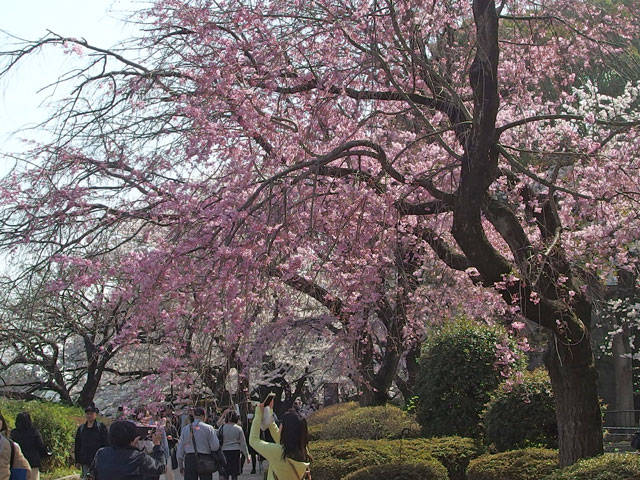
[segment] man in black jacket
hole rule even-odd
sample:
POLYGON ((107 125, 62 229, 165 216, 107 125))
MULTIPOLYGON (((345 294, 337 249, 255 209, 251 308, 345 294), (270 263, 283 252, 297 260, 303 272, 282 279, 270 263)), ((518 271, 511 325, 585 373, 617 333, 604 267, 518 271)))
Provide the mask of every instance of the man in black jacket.
POLYGON ((137 445, 140 438, 135 424, 126 420, 119 420, 112 423, 109 429, 109 434, 111 446, 102 448, 97 452, 90 468, 90 472, 95 480, 140 480, 144 478, 158 476, 165 473, 165 463, 164 454, 160 445, 162 438, 162 432, 154 432, 151 438, 154 446, 151 456, 137 449, 137 445))
POLYGON ((108 445, 108 434, 107 427, 102 423, 96 420, 97 416, 98 410, 93 404, 85 408, 85 416, 86 422, 77 429, 75 440, 75 462, 79 465, 82 470, 82 474, 81 478, 85 478, 90 464, 91 464, 96 453, 99 449, 108 445))

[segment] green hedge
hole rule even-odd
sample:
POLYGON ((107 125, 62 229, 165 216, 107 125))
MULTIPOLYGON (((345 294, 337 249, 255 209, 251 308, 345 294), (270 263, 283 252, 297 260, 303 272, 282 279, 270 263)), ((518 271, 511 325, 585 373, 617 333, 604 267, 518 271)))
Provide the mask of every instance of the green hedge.
POLYGON ((315 411, 305 418, 309 427, 326 424, 334 417, 355 409, 360 408, 358 402, 346 402, 344 403, 340 403, 325 407, 315 411))
POLYGON ((495 454, 484 455, 471 461, 467 471, 467 480, 541 480, 558 469, 558 454, 556 450, 536 448, 526 448, 528 449, 517 450, 495 454))
POLYGON ((356 471, 345 476, 343 480, 444 480, 448 480, 447 471, 439 462, 434 460, 427 462, 404 464, 396 464, 378 465, 364 468, 356 471))
POLYGON ((42 468, 43 472, 70 466, 74 462, 72 458, 77 425, 83 421, 83 412, 80 408, 67 406, 50 402, 13 400, 0 397, 0 410, 11 428, 15 427, 15 418, 18 413, 25 411, 29 413, 34 425, 40 432, 44 441, 53 451, 53 456, 44 460, 42 468))
POLYGON ((464 480, 464 472, 471 459, 476 457, 479 453, 477 446, 472 439, 456 437, 444 438, 393 440, 345 440, 340 442, 330 441, 318 441, 310 443, 310 451, 313 458, 311 472, 314 480, 338 480, 351 473, 364 468, 376 465, 401 464, 429 462, 436 458, 447 470, 451 480, 464 480))
POLYGON ((580 461, 573 465, 562 469, 544 478, 544 480, 640 480, 640 459, 637 454, 628 453, 630 454, 611 453, 580 461))
MULTIPOLYGON (((427 338, 422 349, 415 391, 418 398, 416 407, 417 419, 422 428, 423 435, 428 437, 436 436, 459 435, 477 438, 481 436, 480 415, 490 398, 490 393, 497 388, 503 378, 500 370, 496 368, 497 356, 497 344, 507 340, 506 330, 499 326, 490 327, 467 319, 460 319, 446 324, 427 338)), ((510 367, 518 371, 524 369, 524 356, 510 367)), ((510 341, 511 346, 515 350, 515 344, 510 341)))
POLYGON ((356 402, 348 402, 344 403, 341 403, 322 408, 314 412, 306 418, 309 431, 309 436, 311 440, 320 440, 323 435, 323 431, 330 420, 349 411, 359 408, 359 404, 356 402))
POLYGON ((327 419, 326 423, 315 425, 311 432, 311 439, 316 440, 347 439, 362 439, 375 440, 389 438, 418 437, 420 433, 420 427, 411 416, 398 407, 390 405, 372 407, 350 408, 327 419))
POLYGON ((482 420, 485 431, 485 441, 488 445, 492 445, 498 451, 504 451, 530 447, 557 448, 557 428, 554 399, 548 374, 545 369, 538 369, 532 372, 525 372, 521 382, 511 385, 504 383, 491 395, 491 399, 483 413, 482 420))

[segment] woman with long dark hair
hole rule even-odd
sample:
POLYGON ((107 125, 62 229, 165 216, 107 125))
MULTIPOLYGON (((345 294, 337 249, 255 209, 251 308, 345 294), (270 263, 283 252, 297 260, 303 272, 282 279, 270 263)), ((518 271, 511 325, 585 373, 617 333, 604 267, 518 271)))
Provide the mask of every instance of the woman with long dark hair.
POLYGON ((33 426, 32 420, 28 412, 21 412, 16 416, 15 427, 11 432, 11 439, 15 442, 20 445, 22 451, 31 466, 31 480, 39 480, 39 472, 42 465, 42 458, 47 455, 47 450, 40 432, 33 426))
POLYGON ((249 437, 249 443, 256 451, 268 460, 269 466, 267 480, 301 480, 308 475, 311 458, 307 449, 309 439, 307 422, 296 410, 289 410, 282 416, 280 430, 274 421, 269 427, 269 431, 276 443, 267 442, 260 439, 260 428, 264 411, 264 406, 262 402, 256 410, 249 437))

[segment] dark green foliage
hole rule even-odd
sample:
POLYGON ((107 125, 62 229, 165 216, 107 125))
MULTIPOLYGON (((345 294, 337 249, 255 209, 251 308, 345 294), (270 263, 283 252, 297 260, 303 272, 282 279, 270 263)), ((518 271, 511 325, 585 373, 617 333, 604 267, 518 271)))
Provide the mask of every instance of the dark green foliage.
POLYGON ((420 434, 420 427, 411 416, 398 407, 390 405, 347 409, 329 419, 326 423, 314 426, 311 430, 312 439, 320 440, 341 439, 367 439, 374 440, 387 438, 416 437, 420 434))
MULTIPOLYGON (((502 343, 506 337, 506 331, 500 327, 490 327, 465 319, 447 324, 425 342, 420 360, 420 369, 416 386, 416 392, 419 398, 417 406, 417 419, 425 436, 461 435, 471 437, 479 437, 481 432, 480 415, 491 394, 503 379, 500 371, 496 368, 497 356, 497 344, 502 343)), ((524 359, 511 367, 517 369, 524 369, 524 359)))
POLYGON ((516 383, 510 386, 503 382, 493 395, 485 410, 482 421, 485 429, 485 442, 500 451, 531 447, 557 448, 557 427, 554 400, 550 381, 548 375, 544 369, 537 369, 535 372, 525 372, 521 383, 516 383))
POLYGON ((467 467, 472 459, 476 458, 483 453, 482 449, 478 442, 473 439, 455 436, 448 437, 435 437, 427 439, 421 439, 421 441, 416 443, 416 448, 424 449, 429 454, 436 459, 447 469, 450 480, 464 480, 467 467))
POLYGON ((408 464, 397 464, 377 465, 358 470, 345 476, 343 480, 378 480, 382 479, 389 480, 448 480, 447 471, 438 461, 434 460, 429 462, 414 463, 408 464))
POLYGON ((559 468, 558 455, 556 450, 536 448, 510 451, 492 455, 484 455, 471 461, 467 471, 467 480, 541 480, 559 468))
POLYGON ((44 472, 63 467, 67 467, 72 464, 72 455, 77 425, 83 421, 83 413, 80 408, 42 401, 25 401, 0 398, 0 410, 11 428, 14 427, 16 415, 23 410, 29 412, 34 425, 40 432, 45 443, 50 446, 53 452, 53 456, 44 460, 42 469, 44 472))
POLYGON ((640 459, 637 454, 607 454, 592 458, 583 460, 571 466, 562 469, 544 478, 546 480, 640 480, 640 459))
POLYGON ((463 480, 466 467, 471 459, 479 455, 477 446, 472 439, 456 437, 444 438, 393 440, 347 440, 338 442, 334 441, 319 441, 310 443, 310 450, 314 460, 311 468, 313 480, 332 480, 339 479, 356 470, 376 465, 419 463, 436 459, 448 470, 450 480, 463 480))

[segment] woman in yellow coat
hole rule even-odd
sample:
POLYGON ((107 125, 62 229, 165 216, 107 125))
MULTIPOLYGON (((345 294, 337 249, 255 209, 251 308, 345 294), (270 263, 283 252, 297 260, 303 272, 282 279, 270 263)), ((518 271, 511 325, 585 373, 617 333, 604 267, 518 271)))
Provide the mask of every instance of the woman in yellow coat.
POLYGON ((308 439, 307 421, 294 410, 287 411, 282 418, 280 431, 275 423, 268 426, 275 443, 267 442, 260 438, 260 428, 264 411, 264 404, 261 403, 256 410, 254 419, 251 426, 249 440, 250 446, 269 461, 267 480, 301 480, 306 478, 311 459, 307 451, 308 439))

